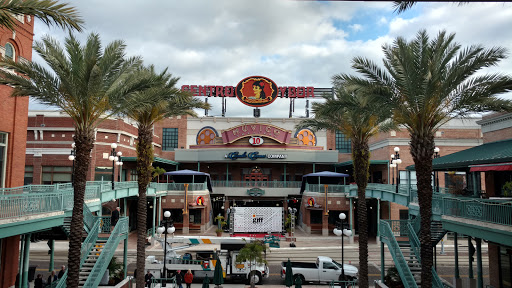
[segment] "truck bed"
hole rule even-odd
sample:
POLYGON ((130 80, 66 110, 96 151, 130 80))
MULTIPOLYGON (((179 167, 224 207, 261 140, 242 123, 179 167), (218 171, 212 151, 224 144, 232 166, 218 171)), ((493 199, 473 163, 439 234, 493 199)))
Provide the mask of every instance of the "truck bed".
MULTIPOLYGON (((292 268, 306 268, 317 269, 316 263, 306 262, 291 262, 292 268)), ((287 262, 282 262, 282 267, 286 268, 287 262)))

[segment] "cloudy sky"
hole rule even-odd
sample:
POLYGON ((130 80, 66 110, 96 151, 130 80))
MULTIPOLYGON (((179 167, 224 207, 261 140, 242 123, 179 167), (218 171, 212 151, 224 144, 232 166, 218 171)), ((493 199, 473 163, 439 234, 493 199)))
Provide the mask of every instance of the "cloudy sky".
MULTIPOLYGON (((181 78, 179 85, 224 85, 234 86, 245 77, 259 75, 272 79, 279 86, 313 86, 319 88, 331 87, 331 76, 340 73, 354 73, 351 67, 351 59, 356 56, 363 56, 381 64, 382 55, 381 46, 399 36, 411 39, 421 29, 426 29, 433 38, 441 29, 456 34, 455 40, 463 45, 482 44, 487 47, 502 46, 512 51, 512 3, 475 3, 463 5, 448 3, 420 3, 406 13, 398 14, 394 12, 392 2, 370 2, 263 0, 256 1, 236 0, 154 1, 89 0, 85 1, 72 1, 86 22, 86 28, 81 37, 93 32, 100 34, 103 44, 118 39, 125 40, 128 55, 141 55, 146 64, 153 64, 159 69, 169 68, 172 74, 181 78)), ((261 108, 261 117, 288 117, 289 99, 278 99, 271 105, 261 108)), ((227 100, 227 116, 252 116, 252 107, 245 106, 234 97, 227 100)), ((62 41, 67 32, 36 23, 35 36, 36 41, 47 33, 62 41)), ((305 116, 305 99, 296 100, 293 117, 305 116)), ((501 63, 494 71, 512 74, 512 58, 501 63)), ((221 116, 221 105, 219 99, 210 99, 213 109, 209 112, 209 116, 221 116)), ((30 109, 49 109, 32 101, 30 109)), ((40 62, 41 58, 34 54, 33 60, 40 62)))

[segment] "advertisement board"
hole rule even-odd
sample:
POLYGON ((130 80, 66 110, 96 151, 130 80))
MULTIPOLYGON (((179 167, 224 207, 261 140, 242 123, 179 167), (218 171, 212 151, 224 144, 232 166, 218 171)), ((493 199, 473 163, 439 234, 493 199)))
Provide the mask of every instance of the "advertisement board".
POLYGON ((262 232, 266 233, 271 232, 282 232, 283 222, 283 207, 234 207, 233 218, 234 232, 239 233, 262 232))

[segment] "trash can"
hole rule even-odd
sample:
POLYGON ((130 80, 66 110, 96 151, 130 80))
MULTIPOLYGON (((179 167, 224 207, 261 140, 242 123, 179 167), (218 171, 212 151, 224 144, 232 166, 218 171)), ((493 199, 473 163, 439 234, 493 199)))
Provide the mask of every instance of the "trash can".
POLYGON ((34 279, 37 265, 33 266, 29 266, 28 275, 28 282, 32 282, 34 279))

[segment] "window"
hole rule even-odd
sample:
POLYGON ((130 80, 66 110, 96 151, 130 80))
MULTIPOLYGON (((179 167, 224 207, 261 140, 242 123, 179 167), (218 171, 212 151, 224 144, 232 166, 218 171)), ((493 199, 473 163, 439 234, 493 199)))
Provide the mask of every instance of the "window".
POLYGON ((336 150, 337 150, 342 153, 351 153, 351 140, 347 138, 344 134, 338 131, 336 131, 335 136, 335 142, 336 150))
POLYGON ((71 166, 43 166, 42 171, 42 184, 48 184, 63 183, 67 183, 71 182, 72 168, 71 166))
POLYGON ((138 177, 137 170, 135 169, 131 169, 130 172, 130 181, 138 181, 138 177))
POLYGON ((0 188, 4 188, 5 186, 6 162, 7 162, 6 155, 7 157, 7 133, 0 133, 0 188))
POLYGON ((95 173, 94 180, 97 181, 112 181, 112 167, 96 167, 95 169, 95 173))
POLYGON ((33 166, 25 166, 24 183, 24 185, 29 185, 33 183, 33 166))
POLYGON ((162 145, 162 149, 165 151, 172 151, 176 148, 178 148, 178 128, 163 128, 162 145))
POLYGON ((9 43, 6 43, 5 48, 5 57, 11 60, 14 60, 15 55, 14 50, 15 52, 13 45, 9 43))
POLYGON ((201 224, 201 210, 203 209, 192 209, 190 210, 189 211, 189 223, 194 224, 201 224))

